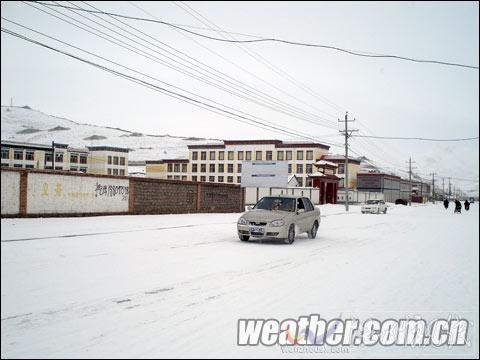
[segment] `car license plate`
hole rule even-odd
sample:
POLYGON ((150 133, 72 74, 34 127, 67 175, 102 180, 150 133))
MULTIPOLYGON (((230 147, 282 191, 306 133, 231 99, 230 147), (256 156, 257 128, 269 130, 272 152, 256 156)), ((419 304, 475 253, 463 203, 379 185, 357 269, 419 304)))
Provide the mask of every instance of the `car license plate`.
POLYGON ((251 226, 250 228, 250 232, 253 233, 258 234, 262 234, 263 236, 264 232, 264 228, 263 227, 251 226))

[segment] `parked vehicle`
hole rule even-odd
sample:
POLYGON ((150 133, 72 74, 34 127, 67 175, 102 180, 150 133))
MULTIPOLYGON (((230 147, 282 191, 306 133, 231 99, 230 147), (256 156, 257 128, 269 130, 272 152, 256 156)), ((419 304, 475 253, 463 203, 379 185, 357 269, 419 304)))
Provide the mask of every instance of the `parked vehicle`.
POLYGON ((382 200, 367 200, 365 204, 362 205, 361 210, 362 213, 377 213, 377 214, 381 213, 381 212, 385 214, 387 211, 387 207, 386 203, 382 200))
POLYGON ((268 196, 259 200, 255 206, 240 217, 237 223, 237 229, 240 240, 247 241, 251 238, 260 239, 282 239, 285 243, 292 244, 297 234, 306 232, 311 239, 315 238, 320 224, 320 210, 313 205, 309 199, 305 197, 289 196, 268 196))
POLYGON ((396 205, 406 205, 404 206, 408 205, 408 202, 406 200, 402 199, 397 199, 395 202, 396 205))

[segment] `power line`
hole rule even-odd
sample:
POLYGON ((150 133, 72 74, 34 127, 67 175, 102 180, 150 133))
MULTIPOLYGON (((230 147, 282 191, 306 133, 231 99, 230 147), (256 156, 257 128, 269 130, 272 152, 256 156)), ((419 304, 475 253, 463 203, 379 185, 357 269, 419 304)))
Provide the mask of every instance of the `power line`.
POLYGON ((385 139, 388 140, 388 139, 395 140, 411 140, 432 141, 447 142, 464 141, 477 140, 480 138, 478 137, 463 138, 447 139, 432 138, 412 137, 396 137, 380 136, 358 135, 354 135, 354 137, 367 138, 385 139))
MULTIPOLYGON (((274 38, 265 38, 246 40, 235 40, 215 37, 199 33, 166 21, 156 20, 137 17, 107 12, 83 9, 82 11, 99 13, 133 20, 153 22, 169 26, 191 34, 212 40, 229 43, 245 43, 268 42, 277 42, 291 45, 308 47, 323 48, 341 52, 356 56, 372 58, 386 58, 402 60, 420 63, 426 63, 474 69, 479 69, 479 66, 474 66, 437 60, 419 59, 396 55, 370 53, 365 51, 351 50, 329 45, 317 44, 294 41, 274 38)), ((55 6, 69 8, 68 6, 57 4, 46 3, 38 1, 31 1, 49 6, 55 6)))
POLYGON ((280 127, 268 125, 259 121, 253 120, 249 118, 204 102, 167 89, 153 84, 146 81, 101 65, 67 52, 61 50, 22 35, 2 27, 1 31, 5 33, 64 55, 112 74, 167 95, 200 107, 216 113, 220 113, 224 116, 226 116, 240 122, 253 126, 260 127, 267 130, 292 136, 304 138, 313 141, 319 141, 319 139, 312 137, 303 136, 280 127))
MULTIPOLYGON (((329 125, 317 115, 311 114, 279 100, 257 90, 262 95, 249 95, 252 91, 240 89, 233 90, 224 86, 231 86, 232 82, 207 70, 200 69, 221 79, 221 80, 216 79, 209 75, 199 71, 199 66, 172 53, 155 44, 100 17, 99 18, 123 31, 136 37, 175 57, 191 65, 180 64, 173 58, 135 40, 89 18, 79 14, 75 10, 81 11, 83 8, 78 8, 66 7, 71 11, 84 18, 117 34, 122 37, 151 51, 173 61, 173 63, 163 60, 158 57, 124 41, 86 24, 83 22, 54 9, 50 9, 88 28, 86 29, 67 20, 57 16, 45 10, 40 9, 28 2, 26 4, 36 9, 65 22, 119 46, 190 77, 233 95, 292 117, 314 124, 331 128, 336 128, 335 124, 329 125), (219 82, 221 85, 211 82, 213 81, 219 82), (238 93, 237 91, 241 91, 245 96, 238 93), (87 29, 94 30, 99 33, 93 32, 87 29), (182 66, 188 70, 181 68, 178 65, 182 66), (105 35, 106 36, 99 35, 98 33, 105 35), (201 76, 197 75, 198 72, 201 76)), ((208 66, 166 44, 119 20, 114 19, 124 24, 183 55, 203 65, 208 66)), ((224 75, 242 84, 244 84, 225 74, 224 75)), ((241 86, 235 84, 237 88, 241 86)), ((211 69, 218 72, 215 68, 211 69)))

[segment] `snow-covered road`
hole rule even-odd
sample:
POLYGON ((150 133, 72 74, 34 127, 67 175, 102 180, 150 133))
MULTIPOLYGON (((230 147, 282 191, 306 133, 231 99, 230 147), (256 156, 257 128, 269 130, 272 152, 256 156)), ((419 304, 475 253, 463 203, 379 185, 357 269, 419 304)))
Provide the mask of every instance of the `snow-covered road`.
MULTIPOLYGON (((434 314, 436 318, 465 313, 478 323, 479 205, 473 204, 470 212, 455 216, 452 209, 447 210, 438 205, 391 206, 386 215, 362 215, 355 205, 347 215, 340 205, 322 206, 322 222, 317 238, 312 240, 300 234, 293 245, 238 241, 235 222, 240 214, 210 214, 30 219, 1 219, 1 357, 156 357, 227 356, 308 357, 307 354, 285 354, 277 347, 237 347, 237 326, 238 318, 270 318, 283 319, 318 313, 327 318, 355 315, 362 319, 373 316, 381 318, 434 314)), ((465 348, 441 348, 434 351, 445 355, 478 354, 478 329, 475 325, 472 346, 465 348)), ((371 349, 349 348, 350 357, 369 353, 386 354, 392 349, 371 349)), ((403 349, 404 353, 415 356, 415 349, 403 349)))

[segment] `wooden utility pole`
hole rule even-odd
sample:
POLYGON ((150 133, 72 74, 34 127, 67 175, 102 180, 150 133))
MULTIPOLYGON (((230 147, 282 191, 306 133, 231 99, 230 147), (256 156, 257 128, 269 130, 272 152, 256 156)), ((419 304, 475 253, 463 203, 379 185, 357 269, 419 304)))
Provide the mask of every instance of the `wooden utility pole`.
POLYGON ((349 209, 349 194, 348 171, 348 139, 351 135, 354 132, 359 130, 348 130, 348 123, 353 121, 354 123, 355 119, 351 120, 348 120, 348 112, 346 112, 345 116, 345 120, 342 120, 338 119, 338 122, 344 122, 345 126, 344 130, 339 131, 344 135, 345 139, 345 165, 344 176, 345 202, 345 209, 348 213, 349 209))

